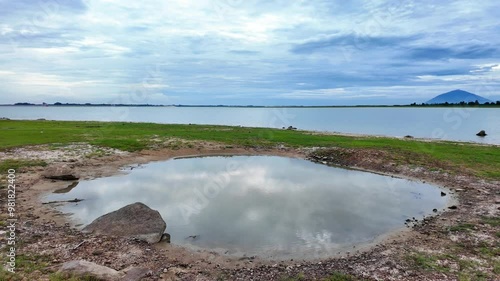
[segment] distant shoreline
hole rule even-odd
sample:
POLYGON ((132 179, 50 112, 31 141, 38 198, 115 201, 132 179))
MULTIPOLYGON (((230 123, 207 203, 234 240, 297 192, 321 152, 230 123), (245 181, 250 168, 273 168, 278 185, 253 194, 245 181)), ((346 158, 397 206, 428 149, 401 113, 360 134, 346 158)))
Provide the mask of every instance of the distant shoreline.
POLYGON ((33 104, 0 104, 0 107, 77 107, 165 107, 188 108, 460 108, 464 107, 469 108, 500 108, 500 104, 476 104, 472 105, 466 104, 451 104, 447 105, 441 104, 431 105, 425 104, 427 105, 336 105, 314 106, 285 105, 281 106, 277 105, 266 106, 250 105, 247 106, 243 105, 158 105, 136 104, 65 104, 57 105, 51 104, 47 105, 33 104))

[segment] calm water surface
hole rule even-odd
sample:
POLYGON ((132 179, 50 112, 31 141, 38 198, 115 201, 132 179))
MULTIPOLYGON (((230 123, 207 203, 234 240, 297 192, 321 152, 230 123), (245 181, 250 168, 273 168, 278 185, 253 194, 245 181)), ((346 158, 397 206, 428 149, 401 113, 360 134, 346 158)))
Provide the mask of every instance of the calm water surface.
POLYGON ((287 127, 291 125, 304 130, 312 130, 347 133, 378 135, 401 137, 408 135, 418 137, 450 140, 469 141, 494 144, 500 144, 500 109, 475 108, 229 108, 177 107, 78 107, 0 106, 0 117, 5 117, 13 119, 33 119, 44 118, 50 120, 78 120, 111 121, 152 122, 158 123, 236 125, 255 127, 269 127, 276 128, 287 127), (482 138, 475 135, 479 130, 484 130, 488 133, 488 137, 482 138))
POLYGON ((269 156, 236 156, 232 157, 211 157, 178 159, 148 164, 132 170, 128 169, 121 175, 80 182, 78 185, 47 196, 44 200, 61 200, 84 198, 82 202, 68 204, 62 207, 62 211, 71 213, 74 221, 85 225, 102 215, 138 201, 158 210, 167 223, 167 232, 171 234, 173 243, 196 249, 204 249, 237 256, 256 256, 275 259, 327 257, 345 249, 352 250, 352 245, 369 242, 383 234, 402 228, 407 218, 419 218, 433 213, 432 208, 443 209, 449 196, 441 197, 439 188, 423 183, 362 172, 324 166, 304 160, 269 156))

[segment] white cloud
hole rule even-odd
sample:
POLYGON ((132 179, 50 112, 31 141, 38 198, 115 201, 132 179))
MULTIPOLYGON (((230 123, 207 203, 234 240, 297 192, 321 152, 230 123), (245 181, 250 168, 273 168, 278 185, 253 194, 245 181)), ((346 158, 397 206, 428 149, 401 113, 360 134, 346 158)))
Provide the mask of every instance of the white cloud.
MULTIPOLYGON (((61 7, 45 14, 37 5, 25 6, 26 11, 18 11, 0 19, 0 52, 8 53, 0 65, 1 70, 25 74, 26 87, 17 89, 34 98, 41 92, 57 92, 58 87, 70 88, 73 92, 102 101, 109 100, 111 96, 141 84, 143 80, 150 77, 149 70, 160 64, 164 67, 155 74, 154 80, 143 87, 153 92, 157 101, 168 91, 170 97, 179 97, 179 102, 201 103, 216 98, 218 103, 232 103, 243 103, 261 98, 307 102, 328 99, 398 98, 405 95, 393 89, 397 86, 407 87, 406 92, 430 91, 429 96, 445 88, 472 87, 485 81, 494 89, 500 89, 500 82, 495 82, 500 68, 494 57, 498 55, 498 27, 493 24, 497 21, 498 1, 483 1, 479 4, 464 0, 455 1, 453 5, 434 3, 395 2, 384 0, 365 2, 361 5, 343 1, 285 1, 199 0, 157 0, 142 2, 127 0, 86 0, 87 7, 76 12, 61 7), (426 61, 408 56, 412 49, 424 47, 437 48, 444 46, 450 50, 457 46, 474 55, 470 58, 453 59, 441 58, 426 61), (315 46, 323 51, 298 54, 290 51, 299 44, 314 41, 320 42, 315 46), (328 43, 329 38, 351 35, 358 43, 328 43), (390 36, 410 38, 402 43, 387 44, 382 41, 390 36), (33 90, 36 85, 44 87, 43 91, 33 90), (369 47, 363 46, 367 39, 372 40, 369 47)), ((0 103, 6 102, 7 90, 19 85, 22 79, 16 76, 5 74, 0 79, 5 86, 0 95, 0 103)))
POLYGON ((331 89, 326 89, 304 90, 297 90, 290 93, 286 93, 281 95, 282 97, 298 99, 319 98, 325 99, 324 98, 340 97, 346 94, 346 90, 342 88, 333 88, 331 89))

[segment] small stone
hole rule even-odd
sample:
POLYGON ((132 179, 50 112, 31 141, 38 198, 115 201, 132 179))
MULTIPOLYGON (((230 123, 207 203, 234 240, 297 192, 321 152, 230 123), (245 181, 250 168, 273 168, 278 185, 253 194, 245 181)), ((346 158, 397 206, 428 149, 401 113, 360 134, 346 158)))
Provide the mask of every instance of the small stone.
POLYGON ((444 192, 441 192, 441 195, 442 197, 448 195, 444 192))
POLYGON ((171 235, 169 233, 166 233, 162 234, 162 236, 160 242, 171 243, 171 235))
POLYGON ((477 136, 484 137, 487 135, 485 131, 486 130, 482 130, 476 134, 477 136))
POLYGON ((454 210, 458 208, 456 205, 451 205, 453 206, 448 207, 448 209, 454 210))

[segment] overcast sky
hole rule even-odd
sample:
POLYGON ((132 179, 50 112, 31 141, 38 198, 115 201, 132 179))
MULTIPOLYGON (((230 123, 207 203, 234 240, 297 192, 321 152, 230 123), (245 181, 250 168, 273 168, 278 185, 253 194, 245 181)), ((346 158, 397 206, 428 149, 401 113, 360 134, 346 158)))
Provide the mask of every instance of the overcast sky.
POLYGON ((115 0, 0 0, 0 103, 27 102, 101 102, 105 103, 297 105, 384 104, 422 102, 438 94, 459 88, 496 100, 500 97, 500 0, 466 1, 356 1, 313 0, 309 1, 231 0, 153 0, 149 1, 115 0))

